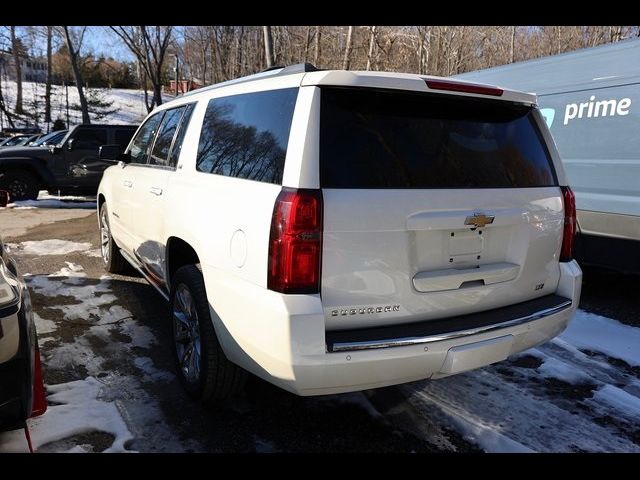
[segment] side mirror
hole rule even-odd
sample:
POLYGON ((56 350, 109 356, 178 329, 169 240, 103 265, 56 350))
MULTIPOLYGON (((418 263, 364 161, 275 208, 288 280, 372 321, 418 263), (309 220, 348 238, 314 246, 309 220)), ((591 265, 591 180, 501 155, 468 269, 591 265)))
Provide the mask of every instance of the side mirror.
POLYGON ((121 145, 115 144, 108 145, 103 145, 99 147, 98 154, 98 160, 105 162, 116 162, 121 161, 125 163, 129 163, 130 159, 130 155, 127 153, 122 153, 121 145))
POLYGON ((0 207, 6 207, 9 202, 10 199, 9 192, 2 190, 0 190, 0 207))
POLYGON ((62 152, 62 147, 58 145, 49 145, 49 149, 52 154, 58 154, 62 152))
POLYGON ((67 141, 66 149, 70 151, 73 150, 75 141, 74 140, 73 138, 72 138, 67 141))

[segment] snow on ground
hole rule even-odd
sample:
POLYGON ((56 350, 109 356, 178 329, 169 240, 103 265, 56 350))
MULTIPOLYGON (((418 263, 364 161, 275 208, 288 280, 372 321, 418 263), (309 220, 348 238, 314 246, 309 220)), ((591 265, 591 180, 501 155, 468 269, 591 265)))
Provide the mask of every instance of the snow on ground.
MULTIPOLYGON (((80 434, 98 431, 111 434, 114 438, 113 443, 105 452, 112 453, 119 453, 128 452, 127 443, 133 440, 133 436, 127 427, 116 405, 112 402, 105 401, 100 398, 104 395, 105 385, 93 377, 88 377, 83 380, 48 386, 48 400, 49 406, 47 412, 42 416, 28 421, 34 450, 44 445, 80 434)), ((0 453, 19 452, 28 452, 28 447, 22 430, 17 430, 0 435, 0 453)), ((70 450, 76 453, 88 451, 77 446, 70 450)))
MULTIPOLYGON (((113 102, 112 106, 107 109, 115 111, 101 120, 92 114, 91 118, 93 123, 113 124, 135 124, 140 123, 147 113, 143 90, 102 88, 97 90, 104 101, 113 102)), ((45 83, 23 82, 23 103, 25 111, 30 112, 38 111, 38 120, 41 126, 43 125, 44 111, 44 101, 45 83)), ((66 91, 63 86, 53 85, 51 95, 52 119, 60 118, 66 122, 66 91)), ((6 105, 14 105, 17 91, 16 81, 2 81, 2 91, 6 105)), ((80 104, 76 87, 68 87, 68 94, 69 105, 80 104)), ((71 109, 69 110, 71 126, 82 123, 80 111, 71 109)), ((174 97, 165 95, 163 97, 166 102, 174 97)), ((42 130, 46 131, 46 124, 42 130)))
MULTIPOLYGON (((62 312, 53 315, 55 322, 36 317, 36 325, 40 339, 44 336, 46 341, 40 341, 43 364, 48 371, 77 372, 84 379, 66 383, 48 386, 49 411, 42 417, 29 421, 34 447, 44 446, 44 450, 80 453, 92 451, 91 447, 81 442, 74 444, 74 435, 92 432, 103 432, 113 436, 113 443, 104 451, 113 452, 132 451, 149 447, 145 442, 151 442, 157 451, 176 452, 199 449, 194 441, 181 439, 166 426, 160 406, 143 388, 145 382, 161 383, 174 381, 174 374, 156 367, 152 359, 143 354, 157 341, 150 329, 138 323, 126 309, 116 303, 117 299, 112 290, 112 278, 106 275, 98 279, 87 278, 82 266, 66 261, 66 267, 51 275, 25 275, 25 279, 32 292, 50 297, 48 304, 41 312, 62 312), (130 368, 114 369, 109 362, 119 357, 119 365, 130 361, 130 368), (54 335, 66 332, 73 334, 71 339, 62 339, 54 335), (53 299, 60 299, 58 305, 53 299)), ((0 434, 0 451, 25 451, 26 445, 22 431, 0 434)))
POLYGON ((96 202, 90 202, 68 201, 50 199, 46 200, 37 200, 28 200, 18 201, 8 204, 6 208, 22 209, 45 208, 56 208, 79 209, 96 209, 96 202))
POLYGON ((36 200, 26 200, 9 203, 6 207, 0 207, 0 211, 4 208, 22 210, 39 208, 74 209, 97 209, 95 197, 89 196, 55 195, 50 194, 45 190, 41 190, 36 200))
POLYGON ((579 310, 569 327, 558 339, 489 367, 435 381, 416 382, 402 387, 413 405, 430 421, 445 428, 452 425, 464 437, 490 452, 536 451, 541 452, 587 451, 592 452, 640 452, 637 436, 640 431, 640 378, 632 366, 637 365, 640 341, 640 330, 603 317, 579 310))
POLYGON ((72 252, 89 250, 92 246, 91 243, 85 242, 74 242, 65 240, 51 239, 46 240, 36 241, 26 241, 19 244, 11 244, 12 252, 30 255, 65 255, 72 252))
POLYGON ((614 320, 589 313, 581 311, 572 322, 562 336, 564 340, 580 349, 600 352, 613 357, 621 359, 633 366, 640 366, 640 328, 624 325, 614 320))
POLYGON ((36 330, 40 341, 41 336, 45 336, 56 331, 58 327, 54 321, 48 320, 41 317, 35 312, 33 312, 34 321, 36 326, 36 330))

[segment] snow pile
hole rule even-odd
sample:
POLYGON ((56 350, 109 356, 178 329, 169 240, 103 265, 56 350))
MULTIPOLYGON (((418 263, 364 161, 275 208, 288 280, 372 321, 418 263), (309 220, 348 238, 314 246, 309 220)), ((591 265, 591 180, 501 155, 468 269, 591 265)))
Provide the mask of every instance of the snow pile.
MULTIPOLYGON (((133 437, 114 403, 103 401, 101 397, 105 388, 103 384, 93 377, 89 377, 83 380, 49 386, 47 389, 50 394, 48 398, 49 406, 47 412, 42 416, 29 421, 31 436, 34 450, 43 445, 80 434, 97 431, 111 434, 114 438, 113 444, 104 452, 115 453, 128 452, 126 445, 133 437)), ((28 448, 22 429, 4 434, 0 436, 0 453, 19 452, 27 452, 28 448)), ((73 452, 87 451, 83 448, 74 447, 73 452)))
POLYGON ((640 366, 640 328, 625 325, 611 319, 579 310, 567 329, 560 337, 576 348, 600 352, 613 357, 621 359, 633 366, 640 366))
POLYGON ((17 201, 8 204, 6 208, 19 209, 51 208, 64 209, 97 209, 96 198, 91 196, 53 195, 49 194, 46 190, 40 190, 37 200, 29 200, 17 201))
POLYGON ((65 240, 51 239, 47 240, 35 241, 26 241, 16 246, 20 253, 30 255, 64 255, 78 251, 85 251, 93 248, 90 242, 74 242, 65 240))
POLYGON ((84 269, 81 265, 73 264, 75 263, 65 261, 68 267, 64 267, 58 271, 48 275, 48 277, 71 277, 82 278, 86 277, 86 272, 85 274, 84 269))
POLYGON ((46 200, 41 200, 28 200, 18 201, 8 204, 6 208, 23 209, 46 208, 71 209, 94 209, 97 207, 96 202, 90 202, 68 201, 50 199, 46 200))
POLYGON ((35 312, 33 312, 33 316, 36 327, 37 332, 39 337, 43 335, 49 334, 55 332, 58 328, 56 323, 50 320, 44 319, 35 312))
MULTIPOLYGON (((156 366, 151 358, 144 355, 144 351, 154 345, 157 341, 151 330, 134 319, 129 311, 116 303, 117 299, 112 292, 113 279, 105 274, 99 280, 87 278, 82 266, 67 261, 65 266, 53 275, 30 275, 25 278, 33 292, 51 297, 46 310, 62 311, 62 317, 57 326, 63 321, 86 327, 78 330, 76 325, 73 338, 64 342, 48 343, 41 349, 43 363, 48 371, 74 372, 87 377, 80 382, 69 382, 69 395, 78 398, 68 402, 60 396, 56 385, 48 389, 56 395, 48 397, 50 402, 64 402, 62 406, 53 405, 43 419, 31 422, 33 435, 40 438, 36 445, 59 441, 48 449, 65 452, 80 453, 92 451, 91 445, 86 445, 86 440, 72 438, 77 434, 92 431, 102 431, 115 436, 113 444, 107 451, 122 451, 147 449, 170 452, 199 451, 203 448, 192 440, 183 438, 171 430, 164 418, 159 403, 146 390, 144 382, 158 383, 175 381, 175 375, 156 366), (51 414, 57 420, 51 424, 42 424, 51 414), (114 361, 125 368, 113 368, 114 361), (81 382, 86 382, 86 388, 81 388, 81 382)), ((24 440, 23 432, 0 433, 0 451, 21 451, 24 440)))
POLYGON ((414 407, 432 424, 445 429, 453 425, 462 436, 489 452, 516 452, 525 451, 558 452, 584 451, 591 452, 640 452, 634 433, 640 428, 640 380, 629 369, 640 364, 640 329, 622 324, 614 320, 579 310, 571 325, 561 336, 546 344, 489 367, 434 381, 416 382, 401 387, 414 407))

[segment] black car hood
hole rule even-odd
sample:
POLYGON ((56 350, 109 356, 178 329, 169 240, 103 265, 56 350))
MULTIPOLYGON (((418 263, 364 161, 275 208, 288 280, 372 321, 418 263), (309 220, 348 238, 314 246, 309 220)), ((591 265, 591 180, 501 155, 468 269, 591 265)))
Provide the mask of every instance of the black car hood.
POLYGON ((0 158, 11 157, 41 157, 50 155, 49 147, 31 147, 19 146, 17 147, 10 147, 0 148, 0 158))

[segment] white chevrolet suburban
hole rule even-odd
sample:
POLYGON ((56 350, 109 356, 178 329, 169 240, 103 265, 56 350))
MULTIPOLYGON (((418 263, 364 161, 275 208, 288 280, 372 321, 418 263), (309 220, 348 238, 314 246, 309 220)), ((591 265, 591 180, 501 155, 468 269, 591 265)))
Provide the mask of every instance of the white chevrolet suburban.
POLYGON ((578 306, 582 273, 571 254, 575 228, 575 205, 558 154, 533 95, 488 86, 410 74, 317 70, 308 64, 280 68, 194 91, 159 107, 147 117, 123 153, 114 146, 103 146, 101 156, 119 162, 106 170, 99 188, 98 214, 104 263, 108 272, 121 272, 129 262, 169 301, 176 363, 181 381, 190 395, 208 405, 228 397, 242 386, 246 370, 300 396, 361 390, 429 378, 435 379, 493 363, 549 340, 564 329, 578 306))

